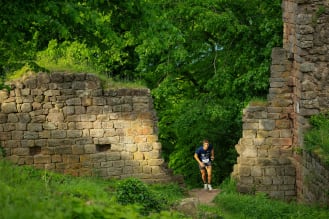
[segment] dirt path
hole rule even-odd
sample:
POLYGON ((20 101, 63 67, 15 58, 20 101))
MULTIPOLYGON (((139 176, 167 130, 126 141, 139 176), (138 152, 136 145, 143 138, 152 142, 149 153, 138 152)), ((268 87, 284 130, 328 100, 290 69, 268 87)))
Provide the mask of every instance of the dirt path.
POLYGON ((211 191, 206 190, 202 189, 193 189, 189 191, 189 195, 192 197, 197 198, 199 200, 200 204, 203 204, 212 205, 212 202, 213 200, 220 191, 219 189, 214 189, 211 191))

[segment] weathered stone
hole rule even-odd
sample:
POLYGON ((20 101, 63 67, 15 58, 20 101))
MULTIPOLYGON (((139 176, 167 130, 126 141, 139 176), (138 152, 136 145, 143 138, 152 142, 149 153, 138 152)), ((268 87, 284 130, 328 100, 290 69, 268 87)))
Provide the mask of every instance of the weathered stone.
POLYGON ((31 112, 32 111, 32 107, 31 103, 23 103, 21 106, 21 112, 26 113, 31 112))
POLYGON ((14 113, 18 112, 17 108, 16 103, 12 102, 5 102, 1 104, 1 109, 3 113, 14 113))
POLYGON ((124 89, 108 91, 103 91, 100 87, 100 80, 94 76, 84 74, 78 75, 72 74, 54 73, 49 75, 41 73, 24 78, 22 85, 17 81, 15 89, 9 92, 0 92, 1 103, 0 124, 0 139, 14 162, 20 165, 31 164, 38 168, 43 168, 77 176, 97 174, 106 178, 111 177, 117 178, 137 176, 144 180, 167 180, 171 178, 163 168, 163 161, 160 157, 161 146, 155 133, 156 127, 156 120, 149 89, 124 89), (108 103, 119 106, 114 113, 112 107, 108 103), (143 174, 143 168, 149 170, 143 174), (132 110, 141 111, 140 113, 132 112, 132 110), (13 152, 16 156, 12 156, 13 152))

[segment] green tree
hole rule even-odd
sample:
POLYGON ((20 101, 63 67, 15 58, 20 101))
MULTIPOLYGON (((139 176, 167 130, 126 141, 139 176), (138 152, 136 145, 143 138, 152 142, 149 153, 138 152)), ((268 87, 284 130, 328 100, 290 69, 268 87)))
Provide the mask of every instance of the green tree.
POLYGON ((252 97, 262 97, 267 94, 270 63, 270 54, 273 47, 282 45, 281 0, 188 0, 182 1, 160 0, 140 0, 136 1, 102 0, 33 0, 29 1, 15 0, 0 3, 0 75, 5 76, 27 64, 37 67, 39 57, 47 57, 53 62, 63 59, 79 65, 87 65, 112 78, 124 80, 144 80, 152 92, 159 119, 159 136, 163 146, 164 156, 176 172, 183 174, 190 185, 197 185, 199 178, 196 163, 193 159, 194 150, 200 145, 203 138, 208 138, 216 148, 215 175, 215 183, 219 184, 230 172, 236 157, 234 146, 241 135, 241 110, 252 97))
POLYGON ((216 182, 220 183, 223 178, 229 175, 236 155, 233 147, 241 135, 241 110, 252 97, 263 97, 267 94, 270 62, 270 54, 273 47, 281 46, 282 28, 280 1, 260 0, 253 1, 239 0, 206 0, 201 2, 196 0, 178 1, 157 0, 151 2, 158 7, 158 20, 154 20, 150 28, 155 35, 144 40, 136 49, 140 54, 139 70, 152 89, 159 118, 160 138, 163 144, 166 159, 169 159, 170 166, 177 172, 183 174, 190 183, 196 185, 197 180, 194 167, 196 164, 192 157, 195 149, 203 138, 207 138, 214 144, 218 154, 216 162, 218 172, 216 182))

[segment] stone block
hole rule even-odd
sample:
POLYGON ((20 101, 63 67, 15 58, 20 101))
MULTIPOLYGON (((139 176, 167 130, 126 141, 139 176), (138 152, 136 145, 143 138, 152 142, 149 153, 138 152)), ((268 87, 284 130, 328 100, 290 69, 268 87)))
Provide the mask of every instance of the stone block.
MULTIPOLYGON (((69 155, 72 154, 72 147, 70 146, 65 146, 65 143, 64 146, 62 146, 63 144, 58 143, 60 144, 56 146, 54 150, 55 152, 55 154, 65 155, 69 155)), ((49 140, 50 142, 50 139, 49 140)))
POLYGON ((10 122, 18 122, 18 116, 17 118, 16 114, 12 114, 0 113, 0 124, 2 123, 6 123, 7 121, 10 122))
POLYGON ((269 131, 274 129, 275 127, 275 121, 273 120, 260 120, 259 123, 259 129, 264 130, 265 130, 269 131))
POLYGON ((38 139, 39 137, 39 136, 38 132, 30 131, 24 131, 24 136, 23 134, 25 140, 26 139, 38 139))
POLYGON ((34 141, 35 144, 33 145, 40 147, 46 147, 48 144, 48 139, 38 139, 34 141))
POLYGON ((78 138, 82 137, 82 131, 80 130, 67 130, 66 133, 68 138, 78 138))
POLYGON ((64 107, 63 108, 63 114, 66 115, 73 115, 75 112, 75 106, 66 106, 64 107))
POLYGON ((71 98, 65 101, 66 105, 69 106, 81 106, 82 104, 81 98, 79 97, 73 97, 75 98, 71 98))
POLYGON ((113 166, 113 167, 117 168, 118 167, 124 167, 124 160, 114 160, 113 162, 112 160, 113 166))
POLYGON ((51 156, 49 155, 37 155, 35 156, 34 157, 34 164, 50 164, 51 162, 51 156))
POLYGON ((102 129, 90 129, 90 136, 93 137, 98 138, 102 138, 104 135, 104 130, 102 129))
POLYGON ((106 99, 102 97, 93 97, 92 100, 92 105, 97 106, 102 106, 106 104, 106 99))
POLYGON ((121 153, 119 152, 111 152, 113 151, 109 152, 106 154, 106 160, 111 161, 117 161, 121 159, 121 153))
POLYGON ((98 115, 98 114, 102 114, 103 112, 103 107, 101 106, 88 106, 87 109, 87 114, 98 115))
POLYGON ((43 130, 42 124, 40 123, 31 123, 27 124, 27 130, 31 132, 39 132, 43 130))
POLYGON ((74 110, 75 114, 79 115, 87 113, 86 112, 86 111, 85 107, 81 106, 74 106, 74 110))
POLYGON ((283 183, 283 177, 279 176, 274 177, 272 179, 273 185, 282 185, 283 183))
POLYGON ((117 130, 115 129, 104 129, 104 137, 113 137, 117 135, 117 130))
POLYGON ((16 124, 14 123, 5 123, 7 124, 3 126, 3 131, 8 131, 9 132, 10 131, 14 131, 16 126, 16 124))
POLYGON ((23 103, 20 107, 20 112, 27 113, 32 111, 32 107, 31 103, 23 103))
POLYGON ((148 165, 153 166, 159 166, 163 164, 164 162, 164 160, 162 159, 151 159, 149 160, 148 161, 148 165))
POLYGON ((123 174, 133 174, 134 172, 134 168, 131 166, 124 166, 123 169, 123 174))
POLYGON ((1 109, 3 113, 14 113, 18 112, 17 108, 16 103, 12 102, 4 102, 2 103, 1 104, 1 109))
POLYGON ((79 163, 79 157, 80 159, 79 155, 67 154, 63 154, 62 157, 63 163, 68 164, 75 164, 79 163))
POLYGON ((67 134, 67 131, 65 130, 51 130, 51 138, 54 139, 62 139, 66 138, 67 134))
POLYGON ((255 130, 243 130, 242 137, 245 138, 255 138, 256 136, 257 131, 255 130))
POLYGON ((131 152, 123 151, 119 153, 121 153, 121 159, 124 160, 133 160, 133 154, 131 152))
POLYGON ((262 167, 258 166, 252 166, 251 168, 250 175, 254 177, 259 177, 263 175, 263 172, 262 167))
POLYGON ((253 158, 257 157, 257 149, 254 147, 250 148, 246 148, 241 154, 241 156, 243 156, 247 158, 253 158))
POLYGON ((72 145, 72 154, 80 154, 78 155, 83 154, 84 154, 85 150, 84 152, 84 146, 82 145, 72 145))
POLYGON ((84 144, 86 145, 82 145, 84 146, 84 150, 86 154, 91 154, 96 153, 96 146, 93 144, 84 144))
POLYGON ((62 156, 60 155, 52 155, 51 158, 51 162, 54 163, 58 163, 62 162, 62 156))
POLYGON ((125 160, 125 166, 130 166, 139 167, 140 166, 140 162, 137 160, 125 160))
POLYGON ((25 156, 29 155, 29 148, 13 148, 12 151, 13 154, 20 156, 25 156))
POLYGON ((257 130, 259 127, 259 123, 253 122, 254 123, 249 122, 245 122, 244 124, 243 122, 243 130, 257 130))
POLYGON ((93 128, 93 123, 91 122, 76 122, 76 129, 80 129, 78 130, 85 129, 89 129, 93 128))
POLYGON ((284 176, 284 184, 287 185, 295 185, 295 177, 293 176, 284 176))
POLYGON ((138 152, 140 151, 136 152, 133 154, 134 158, 134 160, 144 160, 145 159, 144 154, 143 152, 138 152))
POLYGON ((238 172, 239 170, 239 175, 242 176, 251 176, 251 168, 253 167, 248 166, 244 166, 240 165, 239 169, 238 172))
POLYGON ((152 168, 149 166, 144 166, 142 167, 143 169, 143 173, 150 174, 152 173, 152 168))
POLYGON ((110 177, 119 177, 121 176, 123 172, 123 168, 122 167, 116 168, 112 167, 114 168, 109 168, 107 171, 107 176, 110 177))
POLYGON ((241 176, 240 179, 239 184, 246 185, 252 185, 254 182, 254 177, 248 176, 241 176))
POLYGON ((259 148, 258 147, 257 152, 258 157, 263 158, 269 157, 268 156, 268 150, 266 149, 259 148))
POLYGON ((47 96, 51 97, 52 96, 60 96, 60 90, 48 90, 44 92, 44 95, 47 96))
POLYGON ((147 152, 152 151, 153 147, 152 149, 152 144, 146 143, 139 143, 138 145, 137 143, 138 151, 143 152, 147 152))
POLYGON ((288 146, 292 145, 292 138, 272 138, 272 145, 277 146, 288 146))
POLYGON ((47 117, 47 121, 56 123, 61 122, 65 121, 64 120, 64 116, 63 113, 59 112, 49 112, 49 113, 47 117))
POLYGON ((125 150, 128 152, 136 152, 137 150, 137 145, 135 144, 125 144, 125 150))
POLYGON ((101 168, 103 168, 108 167, 106 168, 111 167, 113 166, 113 162, 111 161, 104 161, 106 162, 101 162, 100 164, 101 168))

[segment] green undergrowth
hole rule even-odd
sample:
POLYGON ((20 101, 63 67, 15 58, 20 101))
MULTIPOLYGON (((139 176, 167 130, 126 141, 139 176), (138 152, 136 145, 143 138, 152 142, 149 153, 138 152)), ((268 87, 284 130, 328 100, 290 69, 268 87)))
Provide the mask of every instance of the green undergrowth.
MULTIPOLYGON (((163 186, 159 185, 149 186, 135 179, 117 180, 107 180, 96 178, 77 178, 54 173, 43 170, 37 170, 30 167, 18 167, 0 159, 0 218, 12 219, 27 218, 41 219, 50 218, 84 218, 88 219, 97 218, 133 218, 186 218, 183 214, 171 210, 171 207, 183 196, 183 192, 178 185, 170 184, 163 186), (136 183, 142 186, 144 193, 150 196, 138 197, 133 200, 123 203, 118 194, 123 192, 122 184, 129 184, 129 182, 136 183), (145 206, 145 202, 150 203, 145 206), (161 204, 166 202, 166 205, 161 204)), ((129 193, 133 195, 138 196, 131 187, 129 193)))
POLYGON ((317 154, 324 163, 329 166, 329 134, 328 136, 329 130, 329 112, 327 113, 323 113, 311 116, 310 120, 310 124, 312 125, 311 129, 306 132, 304 137, 305 143, 305 149, 309 152, 317 154))
POLYGON ((293 201, 289 203, 277 200, 270 199, 269 197, 262 193, 259 193, 255 195, 245 195, 237 193, 235 184, 233 180, 226 180, 221 186, 221 193, 215 198, 214 202, 216 207, 222 210, 222 218, 233 219, 279 219, 277 218, 286 219, 308 219, 313 218, 322 219, 329 218, 329 213, 328 209, 320 208, 298 204, 293 201))
MULTIPOLYGON (((146 218, 159 219, 192 218, 174 210, 181 200, 187 197, 187 191, 176 184, 171 183, 165 184, 146 184, 135 178, 129 178, 121 180, 109 180, 97 178, 80 178, 55 173, 44 170, 38 170, 25 166, 15 166, 0 158, 0 218, 13 219, 23 219, 32 218, 36 219, 53 218, 97 219, 108 218, 114 219, 119 218, 123 219, 146 218)), ((236 192, 236 186, 234 180, 228 179, 221 184, 220 192, 215 198, 212 205, 199 205, 197 213, 193 218, 200 219, 251 219, 258 218, 267 219, 288 218, 305 219, 314 218, 321 219, 329 218, 329 209, 320 208, 298 204, 294 202, 288 203, 271 199, 261 193, 254 195, 243 195, 236 192)))

